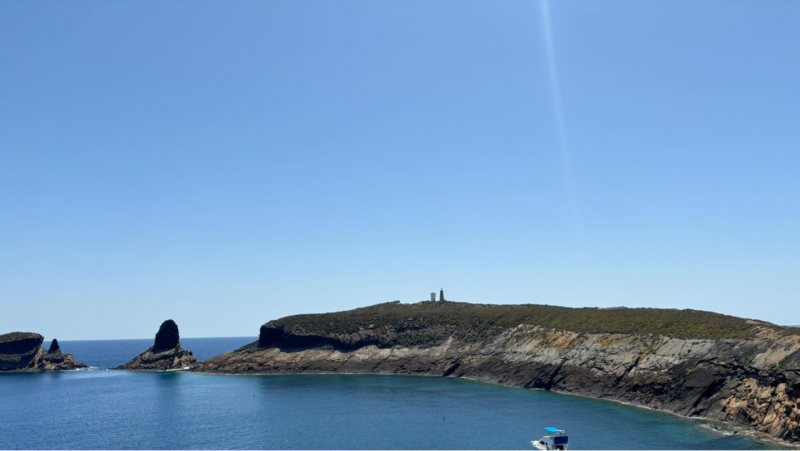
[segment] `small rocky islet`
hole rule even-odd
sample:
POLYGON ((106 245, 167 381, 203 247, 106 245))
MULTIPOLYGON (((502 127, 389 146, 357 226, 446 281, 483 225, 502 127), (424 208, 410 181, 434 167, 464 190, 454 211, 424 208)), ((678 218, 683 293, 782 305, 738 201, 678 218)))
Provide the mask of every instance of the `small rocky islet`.
POLYGON ((0 372, 41 372, 75 370, 88 367, 83 363, 76 360, 73 355, 62 353, 58 341, 54 338, 48 350, 41 346, 44 339, 42 335, 30 332, 14 332, 0 335, 0 372))
POLYGON ((164 371, 188 369, 198 362, 191 351, 187 351, 181 348, 178 325, 171 319, 162 323, 155 337, 154 345, 127 363, 113 369, 115 370, 152 371, 164 371))

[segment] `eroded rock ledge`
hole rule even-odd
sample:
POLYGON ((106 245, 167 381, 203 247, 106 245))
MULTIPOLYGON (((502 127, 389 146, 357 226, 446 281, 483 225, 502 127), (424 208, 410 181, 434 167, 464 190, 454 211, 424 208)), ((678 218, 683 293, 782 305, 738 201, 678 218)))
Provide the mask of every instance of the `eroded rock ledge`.
POLYGON ((800 441, 800 336, 794 331, 771 324, 703 312, 645 309, 602 310, 598 309, 565 309, 546 306, 484 306, 446 302, 411 304, 390 303, 347 312, 289 317, 262 325, 259 341, 200 363, 194 371, 237 374, 353 373, 429 375, 467 378, 516 387, 543 389, 625 402, 691 417, 713 419, 756 430, 787 441, 800 441), (552 327, 560 322, 565 328, 552 327))
POLYGON ((160 327, 155 337, 154 346, 149 348, 145 351, 126 364, 113 369, 116 370, 155 371, 163 371, 187 369, 193 366, 197 361, 191 351, 187 351, 181 348, 179 338, 179 332, 177 324, 172 320, 166 320, 160 327))
POLYGON ((42 348, 43 336, 37 333, 23 332, 15 332, 0 336, 0 371, 25 372, 39 372, 73 370, 87 367, 84 363, 77 361, 71 354, 63 354, 55 339, 49 351, 42 348))

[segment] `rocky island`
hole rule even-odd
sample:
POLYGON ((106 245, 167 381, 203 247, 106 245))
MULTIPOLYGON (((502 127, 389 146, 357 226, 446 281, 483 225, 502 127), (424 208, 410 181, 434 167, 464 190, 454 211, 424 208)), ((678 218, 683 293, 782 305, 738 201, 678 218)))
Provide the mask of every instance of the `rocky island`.
POLYGON ((800 442, 800 330, 703 311, 664 309, 627 309, 569 308, 541 305, 489 305, 428 301, 415 304, 387 303, 343 312, 292 316, 269 322, 260 327, 259 341, 201 363, 193 370, 210 373, 247 374, 335 373, 403 374, 459 377, 516 387, 547 390, 624 402, 686 416, 717 420, 788 441, 800 442))
POLYGON ((74 370, 87 367, 84 363, 77 361, 71 354, 63 354, 57 340, 53 340, 49 350, 42 348, 43 336, 37 333, 23 332, 15 332, 0 336, 0 372, 36 372, 74 370))
POLYGON ((183 350, 180 345, 178 325, 171 319, 162 323, 155 337, 154 345, 124 365, 113 369, 118 370, 157 371, 163 371, 185 369, 189 368, 197 362, 191 351, 183 350))

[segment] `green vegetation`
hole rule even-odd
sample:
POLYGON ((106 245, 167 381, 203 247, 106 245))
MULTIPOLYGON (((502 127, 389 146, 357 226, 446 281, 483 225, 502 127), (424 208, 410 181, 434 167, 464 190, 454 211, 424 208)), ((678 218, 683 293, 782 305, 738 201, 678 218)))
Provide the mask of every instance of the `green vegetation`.
POLYGON ((412 341, 416 344, 431 343, 450 333, 456 333, 459 338, 477 340, 488 338, 506 328, 524 324, 572 331, 584 334, 651 334, 687 339, 741 339, 754 338, 759 328, 769 328, 781 333, 798 333, 798 330, 705 311, 668 309, 626 308, 609 310, 594 308, 570 308, 546 305, 494 305, 428 301, 414 304, 387 303, 341 312, 290 316, 269 323, 264 326, 280 328, 297 335, 340 336, 355 334, 383 336, 390 331, 395 340, 412 341))

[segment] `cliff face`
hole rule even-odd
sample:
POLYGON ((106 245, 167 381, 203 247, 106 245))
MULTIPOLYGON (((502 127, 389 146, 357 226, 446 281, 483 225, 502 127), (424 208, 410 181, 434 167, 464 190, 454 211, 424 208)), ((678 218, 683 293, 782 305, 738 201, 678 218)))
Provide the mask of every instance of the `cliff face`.
POLYGON ((189 368, 197 362, 191 351, 187 351, 181 348, 179 338, 179 332, 177 324, 172 320, 168 320, 163 322, 155 336, 154 345, 124 365, 113 369, 118 370, 157 371, 179 370, 189 368))
POLYGON ((63 354, 58 347, 50 352, 41 347, 43 336, 35 333, 16 332, 0 336, 0 371, 34 372, 43 371, 51 371, 72 370, 86 367, 84 363, 77 361, 71 354, 63 354))
POLYGON ((800 441, 800 336, 778 326, 719 315, 681 311, 621 311, 617 313, 595 309, 589 312, 564 310, 552 316, 548 306, 467 306, 449 302, 437 303, 380 305, 360 311, 290 317, 263 325, 258 342, 203 362, 195 370, 207 372, 264 374, 279 373, 363 373, 431 375, 467 378, 517 387, 543 389, 620 401, 688 416, 720 420, 761 431, 784 440, 800 441), (573 322, 558 315, 595 315, 586 322, 573 322), (694 327, 675 320, 683 315, 696 318, 694 327), (552 327, 552 321, 561 322, 582 331, 552 327), (640 319, 656 333, 638 332, 640 319), (619 331, 625 327, 637 329, 636 333, 619 331), (603 327, 616 331, 601 332, 603 327))

